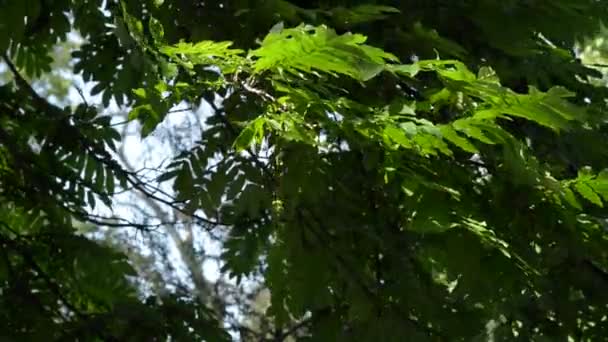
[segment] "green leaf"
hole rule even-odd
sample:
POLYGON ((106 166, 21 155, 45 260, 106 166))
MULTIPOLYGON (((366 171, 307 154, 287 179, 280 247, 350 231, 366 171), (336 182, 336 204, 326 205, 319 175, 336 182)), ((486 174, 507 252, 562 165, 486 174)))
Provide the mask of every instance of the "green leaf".
POLYGON ((384 67, 389 71, 394 73, 399 74, 412 78, 416 76, 421 69, 419 65, 415 63, 413 64, 389 64, 384 67))
POLYGON ((428 201, 432 198, 427 195, 422 195, 418 200, 417 209, 413 218, 407 227, 411 231, 424 234, 437 234, 444 233, 455 227, 452 220, 452 216, 448 209, 446 201, 438 201, 435 203, 433 208, 428 201))
POLYGON ((175 178, 179 173, 179 169, 177 169, 167 172, 164 173, 157 178, 157 182, 164 182, 171 179, 175 178))
POLYGON ((110 173, 107 173, 106 178, 106 190, 109 195, 114 194, 115 190, 115 182, 114 175, 110 173))
POLYGON ((92 192, 87 192, 87 200, 89 205, 91 209, 94 209, 95 207, 96 202, 95 200, 94 193, 92 192))
POLYGON ((215 208, 220 207, 221 203, 222 196, 226 190, 226 186, 229 180, 229 176, 226 171, 227 171, 228 167, 220 167, 217 172, 213 173, 210 180, 207 185, 207 194, 210 201, 211 206, 215 208))
POLYGON ((578 181, 574 183, 574 187, 577 191, 580 194, 586 199, 592 203, 600 207, 604 207, 601 199, 586 182, 582 181, 578 181))
MULTIPOLYGON (((105 175, 104 165, 101 163, 96 163, 95 180, 95 188, 96 192, 101 193, 105 192, 104 191, 104 187, 105 179, 104 175, 105 175)), ((108 175, 109 178, 112 175, 108 175)))
POLYGON ((573 191, 568 187, 563 187, 562 189, 562 193, 565 200, 573 207, 579 210, 583 210, 582 206, 581 205, 575 195, 573 191))
POLYGON ((138 43, 145 46, 145 41, 144 30, 142 22, 133 16, 128 13, 126 4, 123 2, 121 2, 122 12, 124 21, 127 27, 132 38, 138 43))
POLYGON ((483 221, 479 221, 471 218, 463 218, 462 223, 463 227, 479 237, 482 242, 487 245, 495 248, 499 250, 505 257, 510 258, 512 257, 512 253, 509 249, 509 244, 496 236, 495 232, 487 228, 487 223, 483 221))
POLYGON ((257 58, 253 69, 258 73, 279 68, 297 73, 298 72, 311 73, 316 70, 333 75, 338 74, 346 75, 358 80, 366 81, 374 77, 384 69, 386 60, 397 61, 396 57, 377 48, 363 44, 367 40, 364 35, 347 33, 342 35, 337 35, 335 31, 324 26, 314 27, 302 25, 298 27, 268 34, 262 43, 261 47, 250 52, 250 55, 257 58))
POLYGON ((480 81, 483 81, 492 83, 500 85, 500 81, 498 77, 496 72, 490 67, 486 66, 484 66, 479 69, 477 77, 480 81))
POLYGON ((452 81, 475 82, 477 78, 475 74, 474 74, 467 68, 465 64, 459 61, 453 60, 425 60, 417 62, 417 63, 421 70, 433 71, 445 78, 452 81))
POLYGON ((143 115, 144 115, 152 110, 152 107, 149 105, 141 105, 143 106, 138 106, 129 112, 128 116, 128 120, 130 121, 138 119, 143 115))
POLYGON ((180 65, 187 69, 191 69, 196 65, 212 65, 219 68, 225 73, 231 73, 236 71, 241 63, 246 63, 241 55, 243 50, 229 48, 234 44, 229 41, 220 42, 208 41, 201 41, 194 44, 191 43, 181 42, 172 46, 164 46, 160 48, 161 52, 169 56, 180 65))
POLYGON ((163 53, 174 56, 182 54, 190 56, 194 58, 215 57, 229 57, 243 53, 243 50, 230 48, 234 43, 227 41, 222 42, 206 41, 201 41, 194 44, 191 43, 181 42, 172 46, 165 46, 160 49, 163 53))
POLYGON ((454 129, 464 133, 469 137, 473 138, 482 142, 486 144, 494 144, 495 142, 489 138, 487 136, 476 124, 476 120, 467 118, 455 120, 452 124, 454 129))
POLYGON ((230 201, 237 197, 237 196, 243 189, 246 180, 246 176, 237 176, 234 181, 231 182, 226 193, 226 199, 230 201))
POLYGON ((193 194, 195 190, 193 184, 194 184, 192 174, 190 168, 187 163, 184 163, 181 168, 177 174, 173 187, 178 193, 178 199, 183 200, 190 198, 193 194))
POLYGON ((391 140, 405 148, 410 148, 413 146, 412 142, 406 135, 406 134, 405 130, 399 128, 391 125, 389 125, 384 128, 384 134, 391 140))
POLYGON ((89 182, 92 182, 94 173, 96 168, 97 164, 92 158, 88 157, 82 157, 87 161, 84 175, 84 179, 89 182))
POLYGON ((239 152, 249 147, 253 144, 257 144, 261 143, 264 135, 264 125, 266 121, 266 117, 259 117, 249 123, 241 132, 234 142, 233 147, 239 152))
POLYGON ((442 125, 444 126, 439 126, 443 137, 447 140, 465 151, 473 153, 479 153, 478 149, 467 139, 459 135, 451 126, 447 125, 442 125))
POLYGON ((152 17, 151 17, 149 21, 149 26, 150 32, 155 42, 159 43, 164 41, 164 29, 161 23, 156 19, 152 17))
POLYGON ((550 128, 557 131, 568 129, 571 125, 571 121, 575 120, 580 121, 585 119, 586 113, 584 109, 567 102, 564 98, 569 97, 571 93, 562 88, 553 88, 545 93, 538 91, 531 87, 530 94, 526 95, 516 94, 509 90, 498 93, 488 91, 489 88, 482 89, 477 86, 476 90, 480 90, 479 95, 494 103, 503 103, 492 108, 480 110, 476 112, 475 116, 481 118, 493 118, 502 116, 504 114, 524 118, 550 128))
POLYGON ((146 90, 142 88, 136 88, 138 89, 133 89, 132 92, 136 95, 142 99, 146 99, 146 90))

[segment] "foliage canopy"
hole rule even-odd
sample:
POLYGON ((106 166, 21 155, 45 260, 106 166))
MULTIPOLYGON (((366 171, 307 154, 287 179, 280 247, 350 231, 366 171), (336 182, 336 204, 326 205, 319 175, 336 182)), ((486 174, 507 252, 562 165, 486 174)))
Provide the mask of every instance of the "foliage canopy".
POLYGON ((232 338, 222 324, 222 312, 177 296, 142 299, 129 279, 138 277, 123 255, 82 236, 75 228, 77 222, 121 226, 90 213, 98 205, 112 206, 113 195, 124 190, 137 191, 173 207, 209 229, 226 232, 222 271, 239 280, 259 273, 272 296, 267 316, 272 318, 276 333, 267 338, 323 341, 362 340, 468 341, 473 340, 602 340, 608 333, 608 246, 606 226, 608 195, 608 147, 602 145, 606 128, 606 88, 592 80, 603 74, 576 58, 574 44, 595 35, 608 11, 608 3, 595 0, 513 1, 244 1, 0 1, 0 48, 13 79, 0 87, 0 333, 16 340, 145 340, 156 339, 221 341, 232 338), (121 137, 108 117, 85 103, 63 108, 40 96, 28 82, 51 70, 49 51, 75 29, 86 40, 72 55, 73 71, 94 84, 106 107, 112 102, 130 108, 129 119, 140 122, 142 137, 150 136, 176 105, 208 103, 213 108, 197 145, 175 156, 156 181, 144 181, 117 161, 114 152, 121 137), (175 195, 168 201, 155 194, 160 183, 171 182, 175 195))

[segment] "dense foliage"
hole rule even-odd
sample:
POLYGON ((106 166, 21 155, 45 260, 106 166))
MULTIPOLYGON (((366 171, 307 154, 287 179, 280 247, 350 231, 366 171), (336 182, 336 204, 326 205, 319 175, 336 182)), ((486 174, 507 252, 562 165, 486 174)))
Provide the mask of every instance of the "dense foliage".
POLYGON ((607 93, 598 70, 582 63, 574 53, 575 45, 597 35, 608 4, 598 0, 508 1, 280 1, 83 1, 0 1, 0 50, 11 80, 0 87, 0 335, 17 340, 233 340, 285 340, 344 341, 599 340, 608 334, 608 245, 606 227, 608 196, 608 147, 604 146, 607 93), (239 281, 257 276, 270 291, 273 335, 261 336, 225 327, 222 309, 173 294, 144 298, 133 283, 138 276, 123 254, 83 236, 76 228, 81 223, 145 230, 147 225, 110 220, 93 212, 94 207, 111 206, 114 193, 131 190, 178 211, 204 228, 226 234, 221 271, 239 281), (115 157, 120 137, 111 118, 86 103, 62 108, 38 93, 32 82, 51 70, 51 49, 75 30, 86 40, 72 53, 72 70, 95 84, 91 93, 101 95, 104 103, 130 108, 129 119, 140 122, 142 138, 151 135, 176 106, 208 104, 213 108, 195 147, 178 153, 155 181, 143 180, 115 157), (170 199, 159 188, 169 182, 175 190, 170 199))

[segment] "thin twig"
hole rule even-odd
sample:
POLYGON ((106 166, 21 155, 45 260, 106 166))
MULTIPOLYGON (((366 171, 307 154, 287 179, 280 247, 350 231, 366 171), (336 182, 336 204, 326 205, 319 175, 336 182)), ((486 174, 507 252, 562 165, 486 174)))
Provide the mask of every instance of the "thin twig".
POLYGON ((176 113, 183 112, 191 111, 195 108, 193 107, 188 107, 186 108, 182 108, 170 110, 167 112, 168 114, 172 113, 176 113))
POLYGON ((243 88, 249 92, 255 94, 272 102, 276 102, 276 100, 273 96, 266 92, 262 90, 255 88, 254 88, 246 83, 242 83, 243 88))
POLYGON ((74 87, 81 98, 83 102, 88 109, 89 105, 84 95, 83 91, 79 86, 75 85, 74 86, 74 87))

